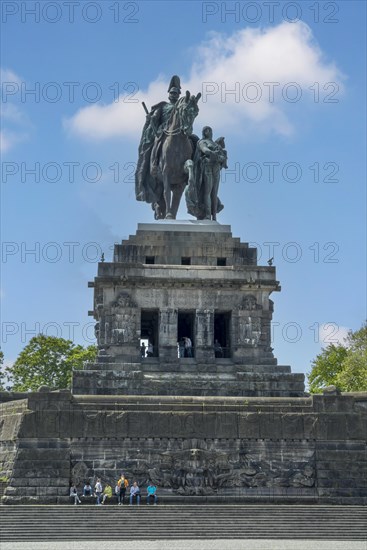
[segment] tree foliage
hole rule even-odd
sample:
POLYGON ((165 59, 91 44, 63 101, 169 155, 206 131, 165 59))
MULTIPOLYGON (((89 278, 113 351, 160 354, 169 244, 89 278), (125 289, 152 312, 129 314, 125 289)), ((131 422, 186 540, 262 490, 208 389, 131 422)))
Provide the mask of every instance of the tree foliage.
POLYGON ((320 393, 327 386, 334 385, 342 391, 367 391, 367 324, 364 324, 358 331, 350 332, 345 340, 345 345, 340 344, 336 345, 332 344, 322 350, 322 352, 312 361, 312 370, 308 376, 310 393, 320 393))
POLYGON ((95 360, 97 352, 96 346, 89 346, 86 348, 80 345, 75 345, 72 341, 52 336, 46 336, 41 334, 32 338, 19 355, 14 364, 6 369, 6 374, 9 380, 9 384, 14 391, 26 391, 30 390, 35 391, 42 385, 50 386, 53 390, 60 389, 67 389, 71 387, 72 369, 81 369, 84 362, 95 360))

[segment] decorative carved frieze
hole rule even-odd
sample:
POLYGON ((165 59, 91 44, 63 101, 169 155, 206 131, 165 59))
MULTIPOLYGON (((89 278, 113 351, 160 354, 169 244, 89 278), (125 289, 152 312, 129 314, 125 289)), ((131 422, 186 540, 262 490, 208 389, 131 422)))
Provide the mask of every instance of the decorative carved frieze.
MULTIPOLYGON (((108 452, 104 459, 98 461, 99 468, 104 474, 105 481, 114 484, 120 473, 117 468, 122 469, 129 480, 137 480, 143 487, 150 479, 162 491, 184 496, 226 494, 237 489, 270 487, 275 488, 288 487, 310 489, 315 486, 315 454, 312 444, 301 444, 282 442, 270 442, 252 443, 245 440, 227 440, 224 448, 220 441, 208 439, 158 440, 159 448, 155 444, 156 440, 140 438, 135 442, 139 451, 132 452, 130 440, 120 442, 119 456, 112 458, 108 452)), ((97 465, 93 453, 93 447, 84 451, 84 461, 76 462, 72 470, 74 477, 92 475, 92 471, 86 471, 86 464, 97 465)))

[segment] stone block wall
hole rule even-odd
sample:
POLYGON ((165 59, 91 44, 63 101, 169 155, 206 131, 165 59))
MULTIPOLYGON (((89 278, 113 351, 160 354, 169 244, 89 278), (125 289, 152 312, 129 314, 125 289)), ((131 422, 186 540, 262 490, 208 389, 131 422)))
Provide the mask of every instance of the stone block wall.
POLYGON ((281 289, 273 266, 257 266, 256 249, 232 237, 230 226, 222 226, 216 222, 201 223, 195 222, 175 221, 171 224, 166 221, 156 224, 139 224, 137 234, 115 246, 113 261, 98 263, 98 276, 88 284, 94 289, 94 307, 89 313, 96 321, 95 331, 101 358, 106 355, 111 361, 122 362, 130 357, 140 361, 140 337, 148 338, 154 348, 154 355, 164 361, 177 359, 177 342, 184 336, 191 336, 195 357, 201 362, 215 360, 214 341, 219 338, 227 356, 235 362, 258 364, 271 364, 276 361, 272 353, 270 327, 274 303, 269 298, 271 293, 281 289), (144 321, 153 311, 156 316, 147 329, 144 321), (182 329, 182 315, 188 316, 182 329), (215 315, 217 320, 217 328, 215 331, 215 315))
POLYGON ((290 366, 256 365, 245 365, 205 363, 182 361, 177 360, 176 363, 144 362, 139 363, 101 364, 87 364, 84 370, 76 370, 73 374, 73 394, 78 395, 141 395, 188 396, 221 396, 298 397, 304 396, 304 375, 300 373, 290 373, 290 366))
POLYGON ((7 486, 12 476, 13 469, 18 450, 18 434, 25 413, 26 413, 28 403, 26 399, 19 399, 6 402, 7 395, 4 391, 4 402, 0 402, 0 483, 2 483, 3 489, 7 486))
POLYGON ((53 438, 23 438, 18 441, 16 458, 14 462, 9 485, 5 491, 3 503, 29 504, 33 503, 52 504, 60 501, 60 497, 68 498, 69 492, 70 468, 70 443, 69 439, 53 438))
POLYGON ((115 396, 73 396, 66 392, 28 394, 27 400, 16 400, 2 404, 0 469, 9 473, 3 503, 68 503, 69 480, 82 484, 88 477, 93 483, 97 476, 114 485, 122 470, 131 482, 136 480, 144 487, 150 478, 158 484, 161 497, 167 500, 204 499, 210 502, 231 501, 255 502, 263 501, 367 504, 367 463, 366 430, 367 393, 317 396, 298 398, 270 398, 115 396))

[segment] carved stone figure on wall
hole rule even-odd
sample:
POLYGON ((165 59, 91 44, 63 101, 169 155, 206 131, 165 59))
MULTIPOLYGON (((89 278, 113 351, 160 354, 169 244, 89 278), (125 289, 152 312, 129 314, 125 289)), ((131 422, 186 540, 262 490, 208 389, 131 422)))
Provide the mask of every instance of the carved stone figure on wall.
MULTIPOLYGON (((117 444, 115 440, 116 434, 131 428, 131 421, 125 412, 117 415, 109 411, 84 410, 80 425, 82 437, 92 433, 99 437, 112 434, 111 445, 106 446, 103 459, 98 452, 99 447, 82 441, 74 441, 72 448, 71 465, 75 478, 87 479, 99 474, 102 468, 105 482, 113 483, 123 470, 127 479, 134 479, 143 487, 150 480, 159 487, 163 494, 200 495, 233 494, 232 488, 282 487, 299 488, 310 495, 316 483, 315 462, 315 448, 312 442, 264 440, 217 439, 185 438, 171 438, 164 440, 157 438, 146 438, 128 439, 117 444), (98 462, 98 472, 94 471, 96 459, 98 462)), ((137 430, 141 420, 135 419, 137 430)))
POLYGON ((252 330, 252 338, 251 343, 256 346, 259 343, 261 335, 261 320, 259 317, 255 317, 254 319, 253 317, 252 330))
POLYGON ((255 310, 257 305, 257 302, 255 297, 251 295, 247 296, 245 296, 243 303, 244 309, 249 310, 255 310))
POLYGON ((135 315, 125 314, 116 314, 115 317, 112 330, 112 335, 113 343, 117 344, 120 343, 134 342, 136 331, 136 322, 135 315))
POLYGON ((118 296, 116 300, 113 305, 115 307, 134 307, 135 305, 130 295, 126 292, 121 292, 118 296))
POLYGON ((254 317, 249 316, 240 319, 239 330, 239 339, 240 343, 255 346, 259 343, 261 335, 261 319, 258 317, 254 317))
POLYGON ((253 311, 258 309, 262 309, 262 306, 257 303, 257 300, 255 296, 251 295, 246 295, 239 304, 238 307, 239 310, 253 311))
POLYGON ((258 450, 251 454, 244 448, 230 451, 218 450, 213 445, 213 441, 203 441, 191 439, 185 442, 189 447, 182 449, 175 448, 159 453, 149 453, 149 459, 128 459, 129 468, 124 468, 125 474, 138 480, 141 485, 150 480, 162 489, 181 495, 212 495, 230 488, 283 487, 300 487, 308 489, 314 487, 315 481, 314 455, 310 455, 307 459, 302 460, 295 466, 293 460, 284 458, 282 446, 274 450, 271 457, 262 456, 262 452, 258 450))

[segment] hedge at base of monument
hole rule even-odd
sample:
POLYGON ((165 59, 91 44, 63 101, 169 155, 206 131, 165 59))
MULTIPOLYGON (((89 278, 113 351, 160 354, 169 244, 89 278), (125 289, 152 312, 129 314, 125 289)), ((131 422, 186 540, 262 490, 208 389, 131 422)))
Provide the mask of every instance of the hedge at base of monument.
POLYGON ((122 471, 132 484, 135 479, 144 491, 150 479, 157 485, 161 502, 218 503, 250 502, 367 504, 367 475, 366 428, 367 393, 320 395, 298 398, 175 397, 151 396, 74 396, 68 391, 19 394, 1 393, 1 423, 0 478, 6 486, 2 500, 3 504, 69 504, 69 482, 74 481, 81 490, 87 478, 94 482, 97 477, 114 486, 122 471))

